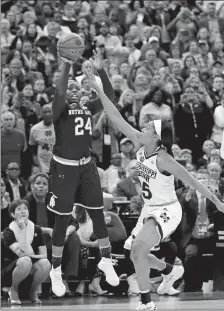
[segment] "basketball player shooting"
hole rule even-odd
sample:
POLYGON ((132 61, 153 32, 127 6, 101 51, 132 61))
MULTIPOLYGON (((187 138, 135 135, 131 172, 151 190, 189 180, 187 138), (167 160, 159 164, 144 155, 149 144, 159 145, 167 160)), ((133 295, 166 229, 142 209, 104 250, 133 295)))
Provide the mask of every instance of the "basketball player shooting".
MULTIPOLYGON (((119 285, 119 279, 115 272, 110 254, 110 244, 107 229, 104 218, 103 209, 103 199, 99 176, 96 165, 91 159, 91 155, 92 115, 96 113, 102 109, 102 104, 99 98, 88 102, 84 105, 80 106, 81 89, 78 83, 74 80, 69 80, 69 73, 73 60, 63 57, 63 63, 59 80, 58 81, 53 101, 53 118, 56 138, 50 170, 51 178, 50 188, 53 194, 48 207, 51 211, 55 213, 55 224, 52 237, 53 242, 52 251, 52 268, 50 274, 52 285, 52 290, 56 296, 64 296, 66 289, 62 281, 61 270, 61 261, 65 239, 69 232, 68 222, 73 210, 73 205, 80 205, 86 208, 89 215, 93 223, 93 228, 97 238, 101 255, 101 260, 98 265, 99 269, 105 273, 107 282, 113 286, 119 285)), ((114 91, 105 71, 103 69, 103 64, 97 54, 93 62, 102 81, 104 90, 108 97, 112 100, 114 96, 114 91)))
POLYGON ((113 123, 119 130, 133 142, 137 151, 137 169, 142 189, 142 194, 144 201, 144 205, 138 222, 141 226, 137 226, 131 250, 131 257, 134 264, 140 291, 140 302, 137 310, 156 310, 156 306, 151 300, 148 281, 148 277, 150 268, 155 269, 162 272, 163 280, 158 289, 160 293, 168 292, 176 280, 182 276, 184 271, 182 267, 174 266, 164 262, 154 256, 150 251, 155 247, 164 239, 174 232, 181 220, 182 214, 182 210, 177 198, 174 185, 174 177, 181 180, 210 200, 215 204, 218 210, 224 212, 224 204, 202 184, 195 179, 190 173, 173 158, 171 148, 174 142, 172 126, 166 121, 157 120, 148 123, 146 127, 140 132, 135 129, 124 120, 119 112, 110 100, 98 86, 94 76, 88 69, 86 73, 90 82, 97 92, 101 100, 105 110, 113 123))

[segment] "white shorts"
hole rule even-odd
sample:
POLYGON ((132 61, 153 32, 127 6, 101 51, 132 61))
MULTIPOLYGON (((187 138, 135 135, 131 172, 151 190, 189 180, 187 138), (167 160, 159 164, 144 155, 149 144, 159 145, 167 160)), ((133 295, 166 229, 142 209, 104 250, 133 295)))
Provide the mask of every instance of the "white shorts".
POLYGON ((157 223, 158 227, 158 231, 160 234, 160 242, 168 237, 175 231, 179 224, 181 220, 182 216, 182 209, 180 204, 179 201, 176 202, 170 205, 158 207, 153 207, 145 205, 143 207, 140 216, 136 225, 132 232, 132 236, 128 238, 125 243, 124 248, 129 249, 130 249, 132 242, 132 237, 136 237, 142 228, 144 224, 145 221, 149 218, 154 218, 157 223))

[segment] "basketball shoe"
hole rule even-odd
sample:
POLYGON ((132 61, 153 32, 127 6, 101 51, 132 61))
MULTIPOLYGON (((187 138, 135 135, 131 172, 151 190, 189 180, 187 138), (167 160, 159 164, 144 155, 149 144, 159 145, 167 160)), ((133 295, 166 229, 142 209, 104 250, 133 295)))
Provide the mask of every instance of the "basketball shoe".
POLYGON ((52 291, 56 296, 60 297, 64 296, 66 291, 66 287, 63 282, 62 279, 62 277, 61 266, 58 266, 55 270, 52 266, 52 268, 50 272, 50 275, 52 287, 52 291))
POLYGON ((163 279, 163 280, 161 284, 159 286, 157 290, 157 293, 161 295, 166 294, 164 293, 169 293, 170 289, 172 288, 175 281, 181 278, 184 272, 184 268, 181 266, 174 266, 172 270, 168 275, 163 275, 162 273, 163 279))
POLYGON ((103 271, 106 277, 106 281, 112 286, 118 286, 120 282, 119 278, 116 273, 113 266, 117 264, 117 260, 114 260, 110 258, 102 257, 101 261, 99 262, 98 267, 101 271, 103 271))
POLYGON ((139 302, 139 306, 135 309, 138 310, 157 310, 157 308, 153 302, 152 301, 146 304, 142 304, 142 302, 139 302))

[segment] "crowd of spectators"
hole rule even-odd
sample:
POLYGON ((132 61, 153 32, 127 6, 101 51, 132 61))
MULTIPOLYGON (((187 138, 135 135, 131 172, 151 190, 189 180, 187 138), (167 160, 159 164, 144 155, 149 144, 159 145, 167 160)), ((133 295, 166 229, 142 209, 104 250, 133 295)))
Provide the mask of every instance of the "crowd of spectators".
MULTIPOLYGON (((54 225, 54 217, 46 208, 48 200, 48 176, 55 138, 51 105, 61 66, 61 61, 57 54, 57 42, 63 35, 73 32, 77 33, 84 39, 86 47, 82 56, 71 68, 70 76, 82 86, 82 102, 97 96, 83 72, 86 67, 93 67, 89 60, 93 55, 93 50, 98 49, 104 62, 104 67, 113 85, 115 96, 114 103, 126 121, 140 130, 151 120, 161 119, 169 121, 175 129, 175 143, 172 148, 175 159, 218 196, 224 197, 224 162, 221 156, 221 145, 224 127, 224 1, 136 1, 90 1, 3 0, 1 18, 1 177, 2 286, 18 291, 19 284, 30 274, 34 275, 31 290, 32 301, 38 303, 39 286, 44 280, 43 275, 38 274, 43 264, 47 272, 51 253, 52 229, 54 225), (15 258, 16 231, 12 224, 12 217, 17 223, 22 206, 27 214, 28 224, 35 223, 35 229, 30 225, 28 230, 34 230, 33 249, 39 260, 23 261, 21 254, 17 254, 17 266, 13 265, 15 258)), ((135 151, 132 142, 121 134, 103 111, 93 116, 92 156, 98 167, 105 202, 105 217, 114 254, 118 248, 124 254, 123 246, 129 232, 122 222, 117 209, 112 211, 113 201, 121 201, 128 206, 125 210, 129 215, 139 215, 142 206, 141 189, 136 171, 135 151)), ((183 282, 185 291, 201 290, 203 281, 200 260, 202 253, 213 253, 215 244, 212 228, 216 211, 214 205, 187 186, 176 180, 176 190, 183 209, 183 219, 175 234, 167 241, 163 241, 160 251, 161 258, 169 257, 170 263, 183 264, 186 271, 183 282), (199 276, 195 280, 195 270, 199 276)), ((83 209, 76 206, 67 230, 63 261, 63 278, 67 288, 66 295, 72 295, 69 285, 69 279, 74 276, 80 282, 75 292, 81 295, 87 290, 84 280, 90 279, 89 291, 101 295, 107 293, 101 286, 102 274, 96 267, 89 272, 87 268, 90 254, 98 261, 98 245, 94 235, 91 221, 83 209)), ((127 259, 126 271, 130 293, 139 293, 132 265, 127 259)), ((151 275, 152 290, 156 288, 155 284, 161 282, 161 275, 151 275)), ((102 86, 101 80, 97 76, 97 81, 102 86)), ((174 290, 170 295, 178 293, 174 290)))

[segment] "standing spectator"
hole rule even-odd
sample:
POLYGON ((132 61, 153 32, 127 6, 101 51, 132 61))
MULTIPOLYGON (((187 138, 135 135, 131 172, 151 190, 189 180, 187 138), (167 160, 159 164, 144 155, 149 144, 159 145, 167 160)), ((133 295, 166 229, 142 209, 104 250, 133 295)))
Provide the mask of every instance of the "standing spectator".
MULTIPOLYGON (((184 264, 185 270, 185 291, 192 291, 201 290, 203 279, 203 274, 202 267, 200 261, 196 259, 201 256, 204 252, 213 253, 215 244, 214 243, 214 239, 211 235, 207 230, 210 224, 213 223, 213 216, 216 209, 212 202, 208 200, 193 189, 189 189, 187 193, 188 194, 184 193, 180 201, 184 211, 187 215, 188 218, 187 223, 188 230, 184 233, 182 241, 186 247, 185 250, 185 255, 186 255, 184 264), (195 278, 196 270, 198 276, 196 280, 195 278)), ((207 171, 202 169, 198 171, 196 175, 196 179, 208 187, 208 182, 209 176, 207 171)))
MULTIPOLYGON (((80 84, 81 87, 82 83, 83 78, 86 78, 86 75, 84 74, 86 70, 91 68, 91 70, 93 70, 93 66, 91 62, 89 60, 85 60, 87 61, 83 62, 82 67, 82 73, 84 73, 80 76, 76 77, 77 82, 80 84)), ((103 89, 102 81, 101 81, 100 77, 96 76, 96 80, 99 86, 103 89)))
POLYGON ((77 22, 75 17, 75 13, 74 6, 68 3, 64 5, 63 12, 64 14, 62 18, 61 24, 62 26, 66 26, 70 28, 71 32, 77 33, 77 22))
POLYGON ((52 79, 52 85, 51 85, 46 89, 46 93, 50 102, 54 101, 53 100, 54 95, 56 87, 57 82, 60 76, 60 72, 61 71, 57 70, 53 72, 52 79))
POLYGON ((20 172, 20 168, 18 164, 19 163, 11 162, 13 163, 9 163, 6 170, 6 174, 7 178, 5 180, 6 191, 9 193, 10 199, 11 202, 15 200, 21 199, 25 197, 26 193, 26 186, 24 182, 20 177, 19 179, 20 172))
POLYGON ((9 66, 11 74, 11 85, 12 87, 20 92, 23 89, 24 85, 24 75, 22 71, 23 66, 21 60, 17 59, 13 58, 15 59, 12 59, 9 66))
POLYGON ((199 54, 196 56, 195 57, 196 62, 199 70, 201 71, 204 69, 212 70, 211 69, 214 62, 213 56, 211 52, 209 52, 209 47, 208 42, 204 40, 200 40, 199 43, 199 54))
POLYGON ((134 36, 132 34, 128 33, 126 33, 124 37, 125 43, 126 48, 127 46, 129 56, 128 57, 128 61, 131 66, 135 64, 136 61, 138 61, 141 55, 141 51, 135 47, 134 42, 134 36))
POLYGON ((9 48, 11 44, 15 37, 10 31, 10 23, 8 19, 2 19, 1 22, 1 49, 8 48, 9 48))
POLYGON ((41 115, 43 120, 32 127, 30 134, 29 143, 35 164, 39 167, 40 171, 48 174, 50 166, 50 161, 52 157, 52 153, 53 147, 55 143, 55 135, 53 123, 53 114, 51 105, 44 105, 42 108, 41 115))
POLYGON ((219 145, 220 143, 221 145, 223 131, 224 129, 224 94, 222 94, 221 105, 220 105, 215 108, 214 115, 214 125, 212 131, 212 135, 211 137, 214 142, 219 145))
POLYGON ((103 40, 104 44, 106 48, 111 47, 121 47, 121 42, 118 36, 111 35, 109 32, 109 24, 106 22, 102 22, 100 25, 100 30, 99 28, 100 33, 99 36, 95 37, 95 40, 103 40))
POLYGON ((19 167, 21 164, 21 157, 24 150, 25 152, 25 139, 24 134, 14 128, 15 126, 15 116, 12 112, 8 111, 5 111, 1 116, 2 127, 1 136, 1 172, 5 172, 6 169, 8 164, 12 162, 15 162, 19 164, 19 167))
POLYGON ((203 144, 203 145, 202 149, 204 154, 203 153, 203 157, 198 160, 198 168, 202 167, 206 168, 209 162, 211 154, 211 150, 214 149, 215 145, 213 141, 211 140, 206 140, 203 144))
POLYGON ((193 155, 193 162, 197 163, 198 159, 202 156, 202 146, 205 140, 209 138, 211 134, 213 123, 213 119, 211 111, 207 106, 204 101, 202 96, 202 102, 198 94, 195 94, 193 89, 187 88, 181 98, 180 104, 177 108, 174 117, 174 121, 175 125, 176 135, 179 140, 178 143, 181 148, 187 148, 191 150, 193 155), (204 125, 206 122, 206 128, 204 125))
POLYGON ((141 129, 150 121, 158 119, 161 119, 166 120, 172 122, 173 116, 171 108, 167 105, 166 106, 165 102, 167 98, 166 93, 158 87, 156 87, 153 91, 149 92, 147 96, 145 97, 144 102, 146 102, 146 104, 142 109, 140 113, 139 125, 141 129))
POLYGON ((45 92, 45 81, 41 79, 39 79, 34 82, 34 93, 35 91, 34 100, 36 101, 42 106, 49 103, 49 100, 47 94, 45 92))
POLYGON ((222 76, 215 76, 213 79, 212 85, 212 89, 210 93, 210 95, 214 105, 214 107, 217 107, 220 103, 221 102, 224 91, 224 81, 222 76))
POLYGON ((222 39, 224 39, 224 30, 223 32, 224 26, 224 19, 217 16, 216 13, 216 1, 211 2, 206 3, 207 5, 207 12, 206 17, 202 19, 199 21, 200 27, 205 27, 209 30, 210 38, 214 39, 221 35, 222 39))

